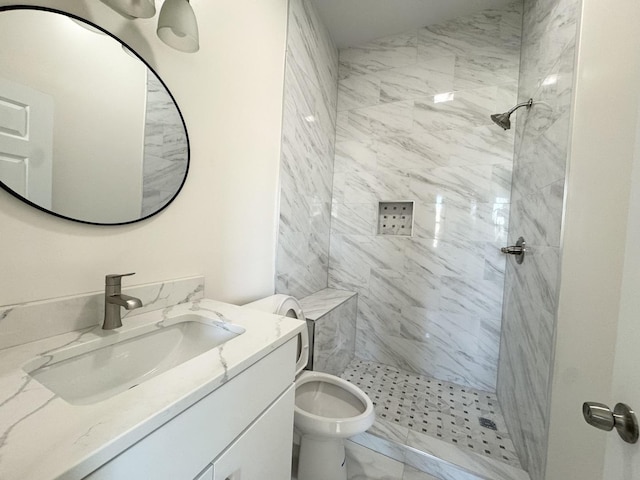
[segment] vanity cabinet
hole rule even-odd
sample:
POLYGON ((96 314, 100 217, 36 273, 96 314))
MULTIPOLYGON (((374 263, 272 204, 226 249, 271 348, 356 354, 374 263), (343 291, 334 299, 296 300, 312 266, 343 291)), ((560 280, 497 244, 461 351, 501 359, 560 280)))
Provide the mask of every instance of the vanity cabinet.
POLYGON ((138 480, 142 479, 167 480, 286 480, 290 478, 293 428, 295 362, 298 339, 293 338, 217 389, 111 460, 85 478, 92 480, 138 480))

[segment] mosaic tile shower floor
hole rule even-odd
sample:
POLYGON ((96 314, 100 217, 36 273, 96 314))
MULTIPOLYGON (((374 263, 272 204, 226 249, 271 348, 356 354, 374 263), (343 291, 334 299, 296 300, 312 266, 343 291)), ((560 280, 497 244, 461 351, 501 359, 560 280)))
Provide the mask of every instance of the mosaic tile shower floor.
POLYGON ((342 377, 362 389, 372 400, 378 418, 397 424, 455 445, 521 469, 520 463, 509 435, 495 394, 478 390, 400 370, 393 367, 372 362, 355 359, 347 367, 342 377))

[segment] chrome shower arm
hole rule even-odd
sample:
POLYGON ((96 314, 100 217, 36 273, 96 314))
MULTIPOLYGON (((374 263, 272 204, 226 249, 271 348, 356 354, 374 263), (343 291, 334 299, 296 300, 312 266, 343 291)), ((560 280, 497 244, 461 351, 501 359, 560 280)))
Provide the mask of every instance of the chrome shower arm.
POLYGON ((507 112, 507 116, 510 116, 513 112, 522 107, 525 107, 530 108, 533 104, 533 100, 531 97, 528 101, 520 103, 512 108, 507 112))

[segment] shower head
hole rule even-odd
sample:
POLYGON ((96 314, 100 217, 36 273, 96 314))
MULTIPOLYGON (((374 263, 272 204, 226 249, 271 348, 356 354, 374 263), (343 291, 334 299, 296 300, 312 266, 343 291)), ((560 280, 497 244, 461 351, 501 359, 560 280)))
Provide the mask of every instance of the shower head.
POLYGON ((495 114, 491 115, 491 117, 492 121, 501 127, 505 130, 511 129, 510 114, 505 113, 501 113, 503 114, 495 114))
POLYGON ((492 121, 505 130, 511 129, 510 115, 517 109, 525 106, 529 108, 533 105, 533 101, 534 100, 530 99, 526 102, 520 103, 508 111, 504 113, 491 115, 492 121))

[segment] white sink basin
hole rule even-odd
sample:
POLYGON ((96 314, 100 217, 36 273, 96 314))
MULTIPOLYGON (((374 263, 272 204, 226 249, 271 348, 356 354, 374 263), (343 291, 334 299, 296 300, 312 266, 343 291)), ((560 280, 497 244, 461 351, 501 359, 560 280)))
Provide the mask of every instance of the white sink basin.
POLYGON ((50 390, 71 404, 92 404, 127 390, 234 338, 245 332, 244 328, 197 314, 189 314, 173 318, 161 325, 153 324, 122 332, 113 331, 104 333, 104 337, 77 347, 70 347, 33 360, 24 367, 25 371, 50 390))

